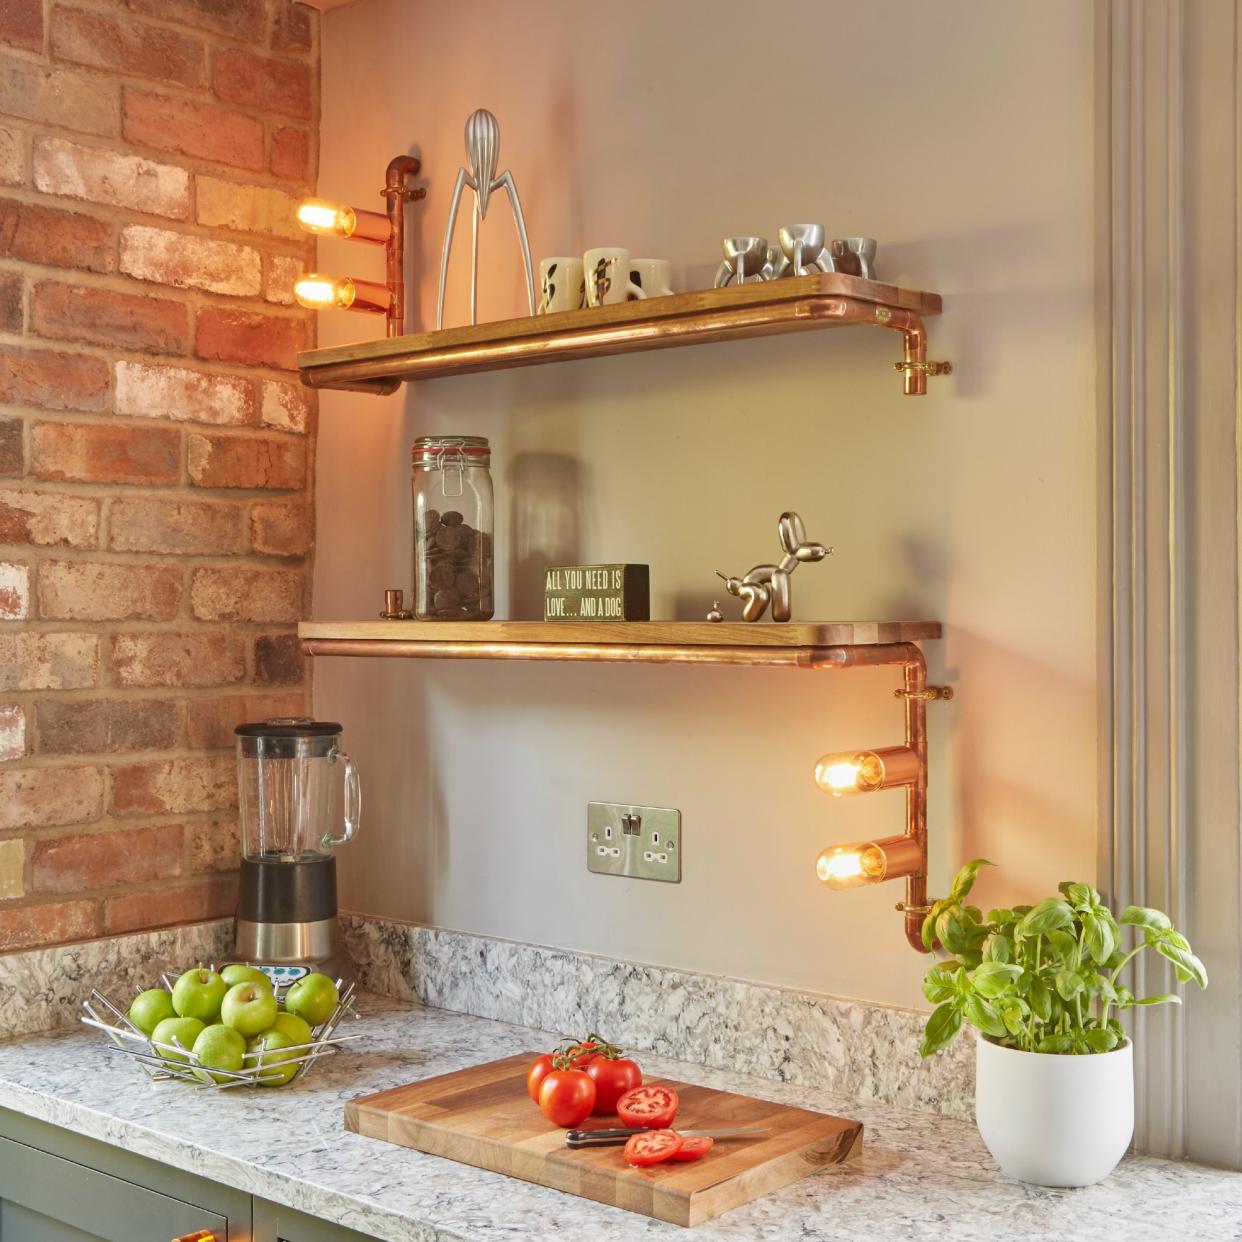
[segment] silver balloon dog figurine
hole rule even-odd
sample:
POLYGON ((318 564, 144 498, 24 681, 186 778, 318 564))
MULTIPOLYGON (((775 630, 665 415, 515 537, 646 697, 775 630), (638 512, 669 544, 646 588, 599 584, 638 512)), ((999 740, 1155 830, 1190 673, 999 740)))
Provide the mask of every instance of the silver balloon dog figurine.
MULTIPOLYGON (((770 604, 773 622, 789 622, 791 614, 790 576, 800 563, 820 561, 833 553, 833 548, 807 541, 804 525, 798 513, 786 512, 781 515, 778 525, 780 541, 785 554, 778 564, 762 564, 755 567, 740 579, 715 571, 724 582, 728 593, 743 600, 742 620, 748 622, 759 622, 770 604)), ((706 619, 713 621, 722 620, 718 607, 713 609, 706 619)))
POLYGON ((437 308, 437 330, 443 327, 445 292, 450 253, 458 208, 463 188, 468 185, 476 194, 472 220, 471 290, 470 295, 471 324, 477 323, 478 232, 480 221, 486 217, 491 193, 502 188, 507 192, 514 216, 524 265, 530 315, 535 313, 534 282, 527 233, 517 188, 511 171, 507 170, 497 175, 499 148, 499 127, 496 118, 487 110, 479 109, 470 116, 465 126, 465 144, 470 170, 459 169, 451 201, 442 255, 437 308))

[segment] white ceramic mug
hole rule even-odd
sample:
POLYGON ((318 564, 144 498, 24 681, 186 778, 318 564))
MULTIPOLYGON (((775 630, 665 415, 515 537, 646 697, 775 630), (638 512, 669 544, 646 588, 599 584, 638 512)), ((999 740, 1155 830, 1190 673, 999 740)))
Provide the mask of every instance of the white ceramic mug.
POLYGON ((668 260, 645 258, 638 258, 630 260, 630 280, 641 289, 644 296, 649 298, 672 295, 671 282, 671 264, 668 260))
POLYGON ((622 303, 632 298, 641 299, 647 295, 630 279, 630 252, 624 248, 600 247, 586 251, 584 257, 584 271, 586 287, 586 305, 592 307, 622 303))
POLYGON ((577 257, 551 257, 540 260, 539 267, 541 297, 536 314, 544 314, 579 309, 585 304, 585 291, 582 259, 577 257))

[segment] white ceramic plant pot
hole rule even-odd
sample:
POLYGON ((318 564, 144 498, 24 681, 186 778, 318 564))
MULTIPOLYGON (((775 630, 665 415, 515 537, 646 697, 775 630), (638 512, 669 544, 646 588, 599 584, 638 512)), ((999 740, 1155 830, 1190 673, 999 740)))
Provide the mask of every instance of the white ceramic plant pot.
POLYGON ((1024 1182, 1056 1187, 1082 1187, 1101 1181, 1113 1170, 1131 1143, 1134 1121, 1133 1047, 1128 1043, 1113 1052, 1085 1055, 1038 1054, 1002 1047, 981 1038, 977 1041, 976 1118, 985 1145, 1006 1174, 1024 1182))

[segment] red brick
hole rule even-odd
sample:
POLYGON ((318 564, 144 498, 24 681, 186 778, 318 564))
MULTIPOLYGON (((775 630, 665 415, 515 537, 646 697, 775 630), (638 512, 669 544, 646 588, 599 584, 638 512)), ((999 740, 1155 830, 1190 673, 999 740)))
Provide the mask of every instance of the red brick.
POLYGON ((296 367, 296 354, 305 347, 306 325, 301 319, 237 311, 228 308, 206 307, 198 312, 196 323, 196 353, 204 359, 273 367, 291 370, 296 367))
POLYGON ((179 814, 230 809, 236 805, 237 790, 235 760, 232 756, 210 756, 122 766, 112 769, 111 811, 121 814, 179 814))
POLYGON ((23 296, 24 284, 20 273, 15 272, 0 273, 0 332, 21 333, 23 326, 23 296))
POLYGON ((295 305, 293 290, 296 280, 307 267, 300 259, 287 256, 274 255, 267 257, 265 262, 266 270, 264 288, 264 298, 269 302, 282 305, 295 305))
POLYGON ((27 181, 26 172, 25 139, 23 133, 19 130, 0 125, 0 183, 11 185, 22 185, 27 181))
POLYGON ((164 825, 50 839, 39 842, 34 851, 32 876, 34 890, 39 892, 72 893, 176 877, 181 874, 186 830, 181 825, 164 825))
POLYGON ((274 51, 295 54, 309 52, 312 47, 312 13, 308 7, 293 0, 275 0, 275 11, 273 16, 272 47, 274 51))
POLYGON ((302 556, 310 549, 313 513, 309 505, 299 502, 290 503, 254 505, 250 511, 250 534, 252 551, 263 555, 278 556, 302 556))
POLYGON ((24 421, 21 417, 0 417, 0 476, 19 476, 25 474, 25 455, 23 439, 24 421))
POLYGON ((55 69, 7 55, 0 55, 0 114, 98 135, 116 135, 119 131, 119 88, 115 82, 70 70, 55 69))
POLYGON ((260 696, 238 694, 193 698, 187 701, 187 745, 193 749, 215 749, 232 748, 235 744, 235 728, 238 724, 280 717, 293 717, 305 714, 305 700, 302 692, 291 694, 260 696))
POLYGON ((180 432, 174 429, 40 422, 32 428, 32 474, 43 480, 107 483, 155 484, 177 483, 180 476, 180 432))
POLYGON ((90 621, 117 620, 171 620, 178 614, 182 592, 182 571, 177 567, 107 563, 88 561, 44 561, 39 565, 38 594, 40 614, 44 619, 90 621))
POLYGON ((238 881, 235 875, 205 878, 177 888, 157 887, 150 891, 141 891, 113 897, 106 901, 104 920, 107 932, 114 935, 133 931, 225 917, 234 913, 237 903, 238 881))
POLYGON ((264 380, 261 385, 261 397, 260 416, 263 424, 277 429, 299 433, 306 432, 314 398, 313 391, 300 384, 264 380))
POLYGON ((0 489, 0 544, 26 544, 80 548, 95 548, 98 541, 99 501, 90 498, 58 493, 7 489, 0 489))
POLYGON ((188 216, 190 200, 190 176, 185 169, 117 151, 80 145, 57 137, 43 137, 35 141, 32 166, 35 187, 41 192, 183 220, 188 216))
POLYGON ((230 165, 237 168, 259 171, 263 162, 263 125, 259 120, 216 104, 204 103, 157 94, 135 88, 125 88, 123 103, 123 133, 129 142, 183 155, 230 165))
POLYGON ((80 900, 50 904, 12 908, 0 910, 0 950, 10 950, 34 946, 43 946, 90 938, 96 934, 96 904, 92 901, 80 900))
POLYGON ((305 612, 303 600, 305 577, 301 571, 244 567, 223 568, 209 567, 194 570, 191 576, 190 601, 192 615, 199 620, 278 622, 297 622, 305 612))
POLYGON ((14 632, 0 632, 0 690, 65 690, 91 688, 99 683, 99 635, 78 633, 14 632))
POLYGON ((260 254, 251 247, 215 239, 137 225, 122 228, 120 239, 120 271, 135 278, 182 288, 194 288, 232 296, 255 296, 260 292, 262 278, 260 254))
POLYGON ((0 402, 56 409, 101 410, 108 406, 108 366, 103 360, 93 356, 44 350, 34 351, 0 345, 0 402))
POLYGON ((298 637, 294 634, 263 635, 255 639, 253 660, 254 672, 253 680, 256 685, 300 685, 304 678, 304 659, 298 637))
POLYGON ((230 425, 253 423, 256 419, 253 388, 248 381, 235 377, 202 373, 184 368, 123 361, 115 363, 116 382, 115 403, 116 414, 230 425))
POLYGON ((27 751, 26 740, 26 713, 23 706, 10 704, 0 707, 0 762, 8 762, 24 758, 27 751))
POLYGON ((261 111, 270 111, 300 119, 309 119, 312 114, 312 76, 307 64, 257 55, 248 51, 228 50, 216 54, 212 81, 215 94, 221 99, 261 111))
POLYGON ((43 14, 43 0, 4 0, 0 7, 0 42, 35 52, 42 52, 44 31, 43 14))
POLYGON ((57 767, 53 768, 0 770, 0 830, 64 825, 95 820, 103 813, 104 771, 97 767, 57 767))
POLYGON ((124 0, 130 9, 148 14, 166 22, 173 22, 203 29, 244 41, 256 46, 262 43, 265 35, 266 13, 263 0, 124 0))
POLYGON ((208 556, 237 554, 245 550, 241 508, 236 505, 186 502, 171 500, 123 497, 113 501, 109 515, 109 547, 119 551, 208 556))
POLYGON ((245 679, 245 653, 241 637, 218 630, 187 633, 150 632, 116 634, 112 636, 110 657, 116 685, 126 687, 170 687, 227 685, 237 683, 245 679))
POLYGON ((291 128, 277 128, 272 135, 270 162, 270 169, 274 176, 307 184, 311 179, 310 148, 310 136, 307 130, 291 128))
POLYGON ((29 585, 29 567, 23 563, 0 561, 0 621, 23 620, 29 616, 30 590, 29 585))
POLYGON ((114 268, 112 224, 88 216, 8 199, 0 199, 0 257, 62 267, 78 268, 100 272, 111 272, 114 268))
POLYGON ((121 293, 109 289, 53 282, 42 282, 34 287, 31 304, 31 329, 40 336, 157 353, 183 353, 188 351, 190 336, 188 307, 181 302, 159 297, 121 293))
POLYGON ((172 749, 177 745, 179 730, 178 706, 174 700, 130 699, 85 699, 75 698, 45 699, 33 705, 37 730, 34 751, 40 754, 96 754, 172 749))
POLYGON ((238 183, 200 174, 196 180, 196 221, 209 228, 261 233, 310 245, 296 220, 297 199, 281 189, 238 183))
POLYGON ((205 873, 236 870, 241 851, 240 830, 236 816, 214 818, 206 823, 198 822, 189 827, 189 861, 187 870, 190 874, 201 875, 205 873))
POLYGON ((288 490, 300 490, 306 483, 306 451, 303 442, 258 436, 238 437, 194 433, 188 437, 187 460, 192 484, 201 487, 288 490))
POLYGON ((51 11, 51 50, 55 59, 113 71, 123 76, 148 78, 189 88, 202 87, 206 80, 206 56, 201 39, 127 18, 115 19, 100 13, 57 5, 51 11))

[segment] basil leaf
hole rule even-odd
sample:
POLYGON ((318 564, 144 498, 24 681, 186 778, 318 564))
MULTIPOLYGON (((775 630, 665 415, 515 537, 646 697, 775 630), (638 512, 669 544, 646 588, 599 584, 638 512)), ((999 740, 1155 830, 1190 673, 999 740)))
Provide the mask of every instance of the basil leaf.
POLYGON ((1187 982, 1192 979, 1202 988, 1206 988, 1208 981, 1206 969, 1201 961, 1188 949, 1173 943, 1166 939, 1161 939, 1155 946, 1158 953, 1173 963, 1177 976, 1181 982, 1187 982))
POLYGON ((1023 972, 1021 966, 997 961, 984 961, 974 971, 971 979, 975 989, 982 997, 993 998, 1010 989, 1012 984, 1023 972))
POLYGON ((1043 1022, 1048 1022, 1051 1016, 1052 1004, 1052 992, 1040 978, 1032 978, 1028 998, 1032 1012, 1043 1022))
POLYGON ((962 1023, 962 1012, 955 1003, 949 1002, 939 1006, 932 1014, 928 1020, 919 1048, 920 1056, 927 1057, 933 1055, 948 1045, 956 1036, 962 1023))
POLYGON ((957 874, 950 891, 950 901, 961 902, 970 892, 981 867, 993 865, 989 860, 980 858, 972 860, 964 865, 957 874))
POLYGON ((1167 1003, 1182 1004, 1182 998, 1175 994, 1162 994, 1148 997, 1134 1001, 1132 1004, 1146 1006, 1167 1003))
POLYGON ((1003 1037, 1008 1033, 1004 1023, 994 1008, 980 996, 972 995, 965 1001, 964 1012, 965 1019, 972 1025, 984 1033, 996 1037, 1003 1037))
POLYGON ((1089 915, 1084 918, 1085 941, 1088 952, 1097 963, 1104 963, 1112 956, 1115 946, 1112 930, 1104 919, 1093 915, 1089 915))
POLYGON ((1120 917, 1119 922, 1124 925, 1131 925, 1160 930, 1170 929, 1172 924, 1168 916, 1157 910, 1131 905, 1125 909, 1120 917))
POLYGON ((1116 1033, 1110 1029, 1104 1028, 1097 1028, 1085 1032, 1083 1037, 1088 1047, 1095 1052, 1106 1052, 1115 1049, 1120 1041, 1116 1033))
POLYGON ((1025 935, 1040 935, 1056 929, 1068 928, 1074 924, 1073 913, 1067 903, 1057 898, 1049 898, 1039 903, 1023 917, 1019 930, 1025 935))
POLYGON ((931 968, 925 978, 923 984, 923 995, 931 1004, 938 1004, 949 999, 955 995, 956 991, 952 981, 939 966, 931 968))
POLYGON ((1067 971, 1061 971, 1056 974, 1054 982, 1058 993, 1065 1001, 1070 1001, 1084 990, 1085 986, 1081 976, 1075 972, 1067 971))
POLYGON ((1012 954, 1009 940, 999 933, 993 931, 984 942, 982 949, 983 961, 993 961, 1008 963, 1011 959, 1012 954))

